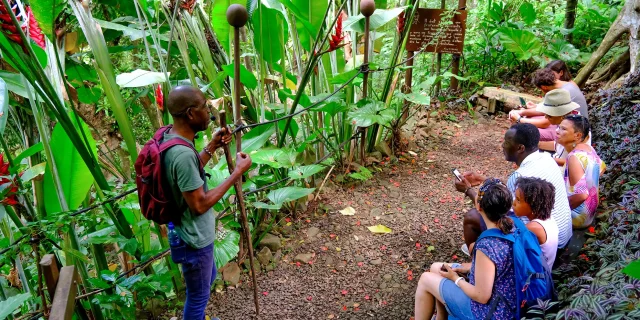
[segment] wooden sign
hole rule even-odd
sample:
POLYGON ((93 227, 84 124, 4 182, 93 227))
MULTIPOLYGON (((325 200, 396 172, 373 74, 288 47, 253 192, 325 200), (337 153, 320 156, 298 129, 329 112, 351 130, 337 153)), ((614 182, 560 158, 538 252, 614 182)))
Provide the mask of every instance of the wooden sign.
POLYGON ((467 14, 467 10, 458 10, 458 13, 453 15, 453 23, 441 32, 437 42, 434 39, 440 28, 441 16, 445 11, 441 9, 426 9, 418 8, 416 15, 410 28, 408 41, 406 45, 406 51, 418 51, 426 45, 427 46, 425 52, 448 53, 453 54, 462 54, 464 42, 467 14))

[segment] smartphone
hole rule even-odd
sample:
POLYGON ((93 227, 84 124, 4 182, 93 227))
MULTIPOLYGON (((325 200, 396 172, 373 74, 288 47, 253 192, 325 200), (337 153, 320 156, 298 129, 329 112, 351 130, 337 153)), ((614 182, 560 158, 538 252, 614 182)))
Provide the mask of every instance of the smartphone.
POLYGON ((463 180, 463 176, 460 173, 455 167, 453 170, 452 168, 452 172, 459 181, 462 181, 463 180))
POLYGON ((522 108, 526 108, 527 102, 526 104, 526 100, 522 97, 519 97, 519 101, 521 105, 522 108))

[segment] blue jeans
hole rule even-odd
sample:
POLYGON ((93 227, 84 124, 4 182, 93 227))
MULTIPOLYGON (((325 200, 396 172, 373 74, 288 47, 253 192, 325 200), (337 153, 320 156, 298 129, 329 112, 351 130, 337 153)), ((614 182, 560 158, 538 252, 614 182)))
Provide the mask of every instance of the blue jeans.
POLYGON ((448 320, 471 320, 476 319, 471 310, 471 299, 452 281, 448 279, 442 279, 440 283, 439 290, 440 295, 444 301, 444 303, 448 313, 448 320))
POLYGON ((183 312, 183 318, 186 320, 201 320, 205 318, 205 311, 210 295, 210 289, 216 277, 217 271, 214 259, 213 244, 200 249, 196 249, 186 245, 184 252, 184 259, 178 258, 176 263, 182 263, 182 268, 186 286, 186 299, 183 312))

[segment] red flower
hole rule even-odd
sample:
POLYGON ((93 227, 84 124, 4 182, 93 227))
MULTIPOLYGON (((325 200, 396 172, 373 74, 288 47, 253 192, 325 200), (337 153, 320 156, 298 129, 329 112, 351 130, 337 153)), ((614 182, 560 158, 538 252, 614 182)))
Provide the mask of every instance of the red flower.
POLYGON ((590 226, 588 230, 590 234, 591 233, 595 233, 595 228, 594 226, 590 226))
POLYGON ((4 177, 10 175, 9 170, 9 163, 4 161, 4 155, 0 153, 0 176, 4 176, 0 179, 0 185, 11 183, 11 185, 5 190, 8 190, 5 196, 5 198, 0 201, 0 204, 13 206, 18 204, 16 194, 18 190, 18 187, 14 180, 13 182, 9 179, 4 177))
POLYGON ((23 31, 26 27, 28 30, 28 34, 34 41, 37 45, 44 49, 46 44, 44 35, 38 23, 33 15, 31 8, 27 6, 25 9, 28 18, 28 22, 27 26, 23 27, 23 31))
POLYGON ((157 106, 160 111, 163 111, 164 109, 164 103, 163 105, 164 100, 162 88, 160 84, 158 84, 155 90, 155 98, 157 106))
POLYGON ((330 52, 336 50, 341 42, 342 42, 344 38, 342 28, 342 24, 343 16, 339 15, 336 22, 335 30, 335 34, 330 37, 329 43, 330 47, 328 51, 330 52))
POLYGON ((398 16, 397 23, 397 31, 400 35, 404 31, 406 18, 405 17, 405 12, 403 12, 398 16))

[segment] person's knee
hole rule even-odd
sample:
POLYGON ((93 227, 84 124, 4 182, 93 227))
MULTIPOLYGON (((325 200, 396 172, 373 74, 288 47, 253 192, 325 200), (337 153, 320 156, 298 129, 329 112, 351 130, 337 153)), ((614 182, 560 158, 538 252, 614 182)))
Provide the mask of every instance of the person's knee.
POLYGON ((473 208, 465 212, 463 220, 465 225, 469 224, 472 222, 476 222, 478 218, 481 218, 481 216, 477 209, 473 208))
POLYGON ((436 262, 432 264, 431 264, 430 268, 430 272, 435 273, 437 274, 440 270, 443 264, 442 262, 436 262))

